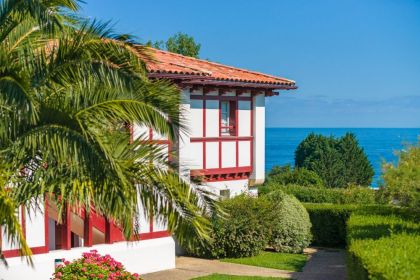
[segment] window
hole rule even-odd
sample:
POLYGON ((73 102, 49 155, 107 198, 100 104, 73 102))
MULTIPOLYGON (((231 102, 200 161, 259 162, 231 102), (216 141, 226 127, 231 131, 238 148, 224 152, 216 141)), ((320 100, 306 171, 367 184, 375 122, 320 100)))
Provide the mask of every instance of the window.
POLYGON ((236 132, 236 101, 221 101, 220 107, 221 113, 220 111, 221 116, 220 131, 222 136, 234 136, 236 132))

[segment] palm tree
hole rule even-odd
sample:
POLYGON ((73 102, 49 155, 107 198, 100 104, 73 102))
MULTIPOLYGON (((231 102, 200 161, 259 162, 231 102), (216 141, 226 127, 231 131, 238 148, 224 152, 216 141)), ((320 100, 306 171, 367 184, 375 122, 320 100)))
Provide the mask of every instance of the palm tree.
MULTIPOLYGON (((148 81, 144 62, 140 58, 150 58, 146 48, 133 44, 130 36, 114 34, 106 23, 80 21, 72 12, 78 10, 78 2, 74 0, 4 0, 0 6, 0 162, 5 162, 7 176, 0 188, 0 205, 3 194, 12 208, 22 204, 27 205, 39 202, 46 196, 56 204, 60 214, 65 207, 95 209, 121 226, 127 239, 133 234, 135 218, 139 212, 139 201, 143 205, 145 214, 152 214, 167 220, 169 228, 183 243, 191 233, 206 236, 208 222, 201 214, 214 210, 214 204, 206 192, 192 187, 179 176, 161 149, 141 136, 129 146, 130 136, 125 126, 134 123, 149 127, 173 140, 178 133, 184 133, 179 111, 180 97, 178 90, 166 81, 148 81), (7 191, 6 186, 13 186, 7 191)), ((19 226, 10 214, 8 219, 0 217, 10 236, 20 242, 23 254, 29 253, 19 226)))

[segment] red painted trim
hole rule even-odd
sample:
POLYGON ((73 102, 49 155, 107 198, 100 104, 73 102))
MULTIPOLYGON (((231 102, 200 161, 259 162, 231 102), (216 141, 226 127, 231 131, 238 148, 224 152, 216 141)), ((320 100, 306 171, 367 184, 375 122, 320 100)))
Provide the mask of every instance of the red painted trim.
POLYGON ((134 140, 134 124, 130 123, 132 124, 129 124, 129 132, 130 134, 129 143, 132 144, 134 140))
POLYGON ((49 252, 49 206, 47 197, 45 194, 44 203, 44 230, 45 240, 45 244, 44 249, 45 247, 45 252, 49 252))
POLYGON ((167 231, 156 231, 158 232, 143 233, 139 234, 139 240, 144 240, 160 238, 167 237, 171 236, 169 232, 167 231))
POLYGON ((149 220, 149 231, 152 232, 153 232, 153 230, 154 222, 153 224, 154 221, 152 214, 149 220))
MULTIPOLYGON (((239 134, 239 115, 238 117, 239 109, 239 103, 237 100, 236 104, 235 113, 235 136, 238 136, 239 134)), ((237 139, 236 144, 236 167, 239 167, 239 142, 237 139)))
MULTIPOLYGON (((5 258, 9 258, 22 256, 21 251, 20 249, 15 249, 11 250, 3 251, 3 254, 5 258)), ((32 254, 39 254, 48 253, 48 246, 46 250, 46 247, 44 246, 40 246, 38 247, 34 247, 30 248, 32 252, 32 254)))
POLYGON ((89 213, 89 214, 85 212, 84 223, 84 237, 83 235, 84 243, 84 247, 91 247, 93 244, 93 222, 91 213, 89 213))
POLYGON ((153 139, 153 129, 151 128, 149 128, 149 140, 152 141, 153 139))
POLYGON ((92 226, 99 230, 100 231, 104 233, 105 233, 106 227, 106 222, 104 217, 96 213, 92 210, 91 209, 90 214, 92 217, 92 226))
MULTIPOLYGON (((206 135, 206 99, 204 99, 203 102, 203 136, 205 139, 206 135)), ((207 143, 203 142, 203 163, 202 165, 204 170, 206 167, 206 144, 207 143)))
POLYGON ((64 211, 63 224, 62 222, 61 228, 62 232, 61 230, 62 242, 61 249, 68 250, 72 249, 71 248, 71 210, 69 204, 64 211))
MULTIPOLYGON (((218 150, 218 168, 222 168, 222 145, 221 141, 219 141, 218 150)), ((218 129, 219 133, 219 137, 220 139, 222 135, 221 132, 221 118, 222 120, 221 113, 221 107, 222 101, 221 103, 219 99, 219 114, 218 125, 219 123, 218 129)))
POLYGON ((223 136, 221 137, 214 137, 202 138, 198 137, 190 138, 190 142, 217 142, 224 141, 222 142, 237 141, 252 141, 254 137, 250 136, 242 136, 238 137, 234 136, 223 136))
POLYGON ((225 168, 220 168, 197 170, 191 170, 191 172, 192 176, 209 175, 225 174, 234 173, 242 173, 251 172, 252 170, 252 166, 247 166, 245 167, 241 167, 235 168, 237 167, 225 168))
POLYGON ((20 208, 21 212, 21 226, 22 232, 24 237, 26 238, 26 210, 25 206, 22 205, 20 208))
POLYGON ((150 140, 150 143, 159 144, 157 145, 162 145, 166 144, 167 145, 171 144, 171 141, 167 140, 150 140))
POLYGON ((213 100, 232 101, 249 101, 253 98, 252 97, 234 96, 228 96, 210 95, 192 95, 191 94, 190 99, 205 100, 213 100))
MULTIPOLYGON (((253 138, 254 132, 253 130, 254 122, 254 112, 253 103, 253 99, 251 99, 250 108, 250 115, 251 113, 250 120, 250 134, 253 138)), ((250 165, 253 166, 254 166, 253 155, 254 143, 253 139, 252 139, 250 143, 250 165)))

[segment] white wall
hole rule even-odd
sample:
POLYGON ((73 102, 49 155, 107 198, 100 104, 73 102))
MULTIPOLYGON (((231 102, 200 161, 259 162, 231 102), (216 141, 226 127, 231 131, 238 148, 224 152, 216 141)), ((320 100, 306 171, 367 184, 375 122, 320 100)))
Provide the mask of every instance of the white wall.
POLYGON ((9 269, 0 264, 0 280, 13 280, 22 279, 41 280, 50 279, 54 270, 54 259, 59 258, 64 258, 69 261, 81 257, 82 253, 93 249, 97 250, 101 255, 109 254, 115 259, 123 264, 129 272, 143 274, 162 270, 175 268, 175 245, 172 237, 161 238, 134 242, 120 242, 109 245, 102 244, 94 246, 90 248, 74 248, 71 250, 61 250, 53 251, 47 254, 33 255, 34 269, 27 265, 26 262, 19 257, 8 259, 9 269))
POLYGON ((205 184, 205 188, 216 195, 219 195, 221 190, 229 189, 230 191, 231 197, 238 195, 244 192, 247 192, 248 188, 248 180, 244 179, 245 180, 234 180, 226 181, 208 182, 205 184))
POLYGON ((253 97, 253 131, 254 135, 253 148, 253 172, 250 179, 252 185, 257 184, 261 184, 264 182, 265 174, 265 94, 260 94, 253 97))
POLYGON ((251 102, 249 101, 239 101, 238 104, 238 136, 251 136, 251 102))

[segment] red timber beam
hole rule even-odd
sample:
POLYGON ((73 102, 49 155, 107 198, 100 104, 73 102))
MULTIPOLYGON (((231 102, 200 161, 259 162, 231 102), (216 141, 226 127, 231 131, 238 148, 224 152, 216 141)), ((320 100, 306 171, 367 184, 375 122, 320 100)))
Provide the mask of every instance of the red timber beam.
POLYGON ((71 210, 69 205, 67 205, 64 210, 63 213, 61 228, 61 249, 66 250, 70 250, 71 248, 71 210))
POLYGON ((93 232, 92 234, 93 226, 93 221, 91 212, 87 213, 89 212, 85 211, 84 220, 84 237, 83 235, 84 242, 84 247, 91 247, 93 244, 93 232))

